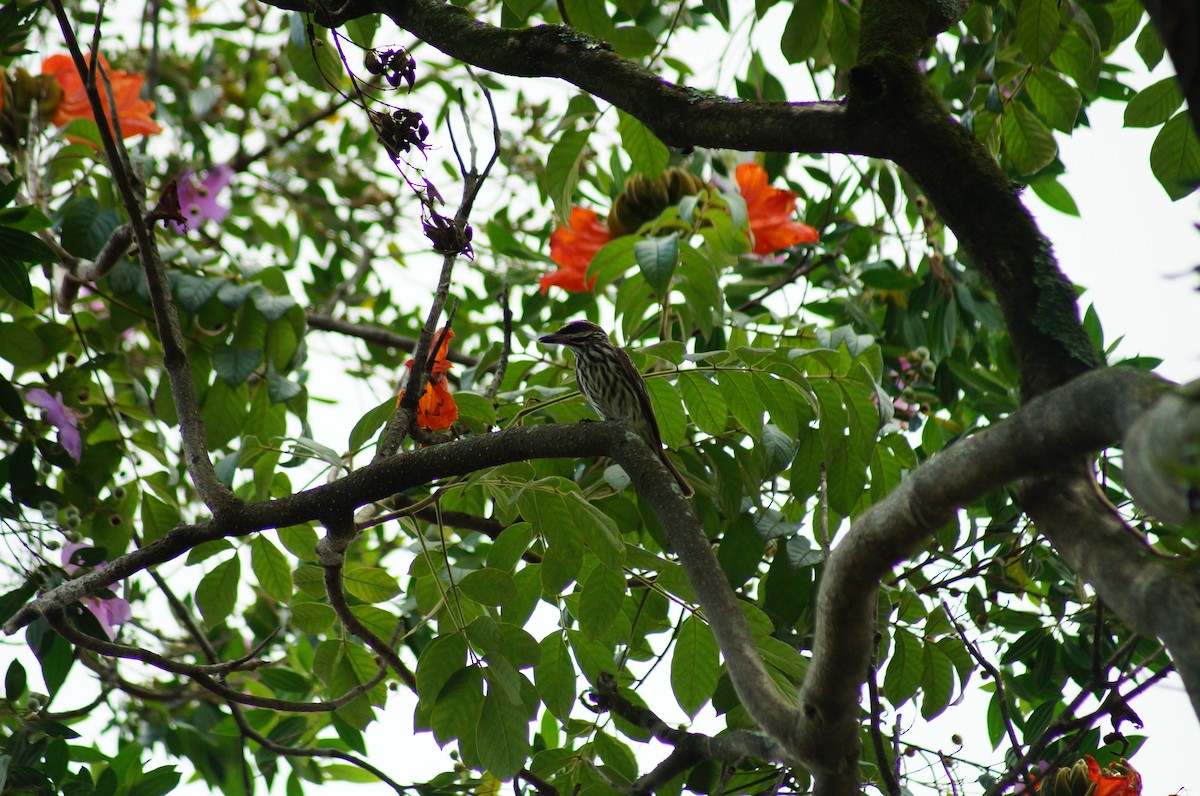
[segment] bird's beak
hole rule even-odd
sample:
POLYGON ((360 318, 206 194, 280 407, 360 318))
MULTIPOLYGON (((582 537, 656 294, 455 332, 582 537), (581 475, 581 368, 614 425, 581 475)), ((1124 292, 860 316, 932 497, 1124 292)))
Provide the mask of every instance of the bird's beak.
POLYGON ((552 344, 557 345, 565 343, 565 337, 557 333, 546 335, 538 338, 538 342, 544 344, 552 344))

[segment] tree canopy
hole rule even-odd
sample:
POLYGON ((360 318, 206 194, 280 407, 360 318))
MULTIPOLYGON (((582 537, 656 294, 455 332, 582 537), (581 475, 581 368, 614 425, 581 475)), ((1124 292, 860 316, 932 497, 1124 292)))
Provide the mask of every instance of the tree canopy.
POLYGON ((1140 793, 1134 696, 1176 671, 1200 713, 1199 392, 1158 379, 1153 358, 1118 361, 1094 311, 1085 314, 1022 198, 1028 190, 1061 213, 1079 212, 1060 178, 1071 165, 1066 142, 1096 102, 1123 103, 1126 125, 1160 129, 1144 162, 1174 200, 1200 186, 1198 20, 1180 0, 827 0, 683 1, 249 0, 238 6, 13 1, 0 10, 0 512, 8 556, 0 622, 27 645, 38 665, 8 664, 0 713, 0 793, 165 794, 193 779, 222 794, 301 793, 336 782, 381 782, 398 793, 605 794, 944 792, 1127 796, 1140 793), (621 421, 593 422, 566 355, 537 339, 579 318, 601 324, 641 370, 669 461, 696 493, 687 500, 657 452, 621 421), (987 760, 916 740, 954 701, 985 692, 987 760), (370 732, 401 690, 416 696, 410 731, 430 734, 445 754, 432 778, 407 775, 402 741, 370 732), (1178 74, 1136 92, 1112 53, 1129 40, 1148 69, 1171 56, 1178 74), (109 743, 76 731, 84 718, 102 721, 109 743))

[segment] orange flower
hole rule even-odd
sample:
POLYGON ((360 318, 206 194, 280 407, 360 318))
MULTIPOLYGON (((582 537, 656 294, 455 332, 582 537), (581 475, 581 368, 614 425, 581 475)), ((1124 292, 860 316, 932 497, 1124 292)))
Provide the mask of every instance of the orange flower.
MULTIPOLYGON (((107 72, 123 136, 150 135, 161 133, 162 129, 150 116, 154 109, 154 103, 139 98, 145 77, 110 68, 104 56, 100 55, 100 66, 107 72)), ((62 89, 63 95, 51 122, 59 127, 64 127, 76 119, 95 119, 82 79, 70 55, 59 54, 47 58, 42 66, 42 74, 49 74, 55 77, 62 89)), ((111 112, 102 80, 100 80, 102 104, 111 131, 111 112)))
POLYGON ((800 243, 815 243, 820 238, 817 230, 806 224, 791 219, 796 207, 796 194, 786 190, 777 189, 768 185, 766 171, 756 163, 744 163, 737 166, 735 178, 747 207, 750 230, 753 240, 755 254, 769 254, 800 243))
POLYGON ((1090 755, 1085 755, 1089 779, 1097 785, 1092 796, 1141 796, 1141 776, 1127 761, 1123 759, 1103 770, 1099 765, 1090 755))
POLYGON ((612 239, 612 235, 595 211, 573 206, 568 224, 555 229, 550 238, 550 255, 552 260, 559 265, 559 270, 542 276, 539 280, 541 294, 546 293, 552 285, 570 292, 590 292, 596 279, 586 280, 587 268, 595 254, 612 239))
MULTIPOLYGON (((458 417, 458 409, 448 386, 446 375, 453 365, 447 360, 449 343, 454 334, 452 330, 447 330, 432 365, 427 388, 419 400, 416 418, 419 426, 428 430, 442 430, 450 428, 458 417)), ((409 359, 406 364, 411 378, 413 368, 413 360, 409 359)), ((397 398, 397 407, 406 393, 402 389, 397 398)), ((442 336, 442 329, 434 334, 435 341, 442 336)))

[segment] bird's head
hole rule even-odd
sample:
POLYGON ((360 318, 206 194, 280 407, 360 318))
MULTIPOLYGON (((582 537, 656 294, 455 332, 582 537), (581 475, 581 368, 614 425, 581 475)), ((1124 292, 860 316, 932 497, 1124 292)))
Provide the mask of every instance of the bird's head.
POLYGON ((539 342, 545 344, 560 344, 576 349, 592 345, 609 345, 609 340, 607 334, 600 326, 585 320, 580 320, 569 323, 554 333, 540 337, 539 342))

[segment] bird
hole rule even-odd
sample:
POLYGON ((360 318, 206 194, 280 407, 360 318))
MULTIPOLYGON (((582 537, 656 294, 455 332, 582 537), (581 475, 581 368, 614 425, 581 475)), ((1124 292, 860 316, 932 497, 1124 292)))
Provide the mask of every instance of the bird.
POLYGON ((592 407, 603 419, 622 421, 651 447, 677 482, 685 498, 693 497, 695 491, 666 455, 644 377, 634 366, 626 352, 614 344, 600 326, 585 320, 569 322, 556 332, 540 337, 538 342, 548 345, 563 345, 572 350, 576 358, 576 378, 581 393, 592 407))

